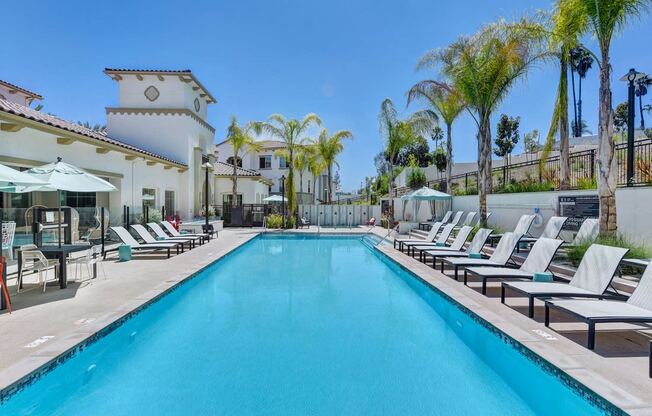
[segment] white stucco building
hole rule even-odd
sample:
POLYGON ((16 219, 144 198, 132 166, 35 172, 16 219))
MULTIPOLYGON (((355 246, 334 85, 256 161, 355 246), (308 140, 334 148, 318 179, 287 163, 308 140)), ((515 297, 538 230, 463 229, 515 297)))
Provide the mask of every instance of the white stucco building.
MULTIPOLYGON (((107 68, 103 72, 116 83, 118 94, 118 106, 106 108, 106 131, 97 131, 37 110, 29 106, 43 97, 9 82, 0 81, 0 163, 21 170, 54 162, 57 157, 110 181, 119 190, 111 193, 65 194, 63 203, 74 208, 106 207, 110 210, 112 224, 121 221, 124 206, 129 206, 132 214, 142 211, 144 205, 160 209, 165 208, 166 214, 176 214, 186 221, 202 214, 204 205, 205 173, 204 163, 207 159, 213 166, 209 179, 209 204, 221 205, 227 193, 231 193, 231 178, 232 167, 216 161, 214 141, 215 129, 207 122, 207 107, 217 101, 189 70, 140 70, 107 68)), ((3 194, 0 202, 5 209, 5 219, 25 222, 18 210, 37 205, 56 206, 56 193, 33 192, 29 194, 3 194)), ((253 170, 239 169, 238 189, 243 195, 243 203, 255 203, 266 197, 272 183, 253 170)))
MULTIPOLYGON (((282 141, 268 140, 260 140, 261 151, 240 151, 238 165, 245 169, 254 170, 258 172, 265 178, 270 180, 269 194, 278 194, 281 190, 280 185, 282 176, 288 177, 288 170, 286 162, 283 157, 278 155, 277 151, 285 149, 286 145, 282 141)), ((299 203, 309 204, 327 200, 327 176, 326 171, 315 178, 307 169, 301 176, 295 168, 295 188, 299 203)), ((217 156, 219 161, 229 164, 233 163, 233 148, 227 141, 222 141, 215 146, 217 156)))

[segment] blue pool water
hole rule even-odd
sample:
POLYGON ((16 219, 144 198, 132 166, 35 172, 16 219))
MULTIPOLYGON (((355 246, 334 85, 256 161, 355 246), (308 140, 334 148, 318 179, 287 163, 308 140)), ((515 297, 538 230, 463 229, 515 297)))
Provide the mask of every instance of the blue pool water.
POLYGON ((451 415, 598 414, 597 409, 407 272, 368 247, 357 237, 260 236, 157 302, 11 398, 0 409, 1 415, 255 415, 451 415))

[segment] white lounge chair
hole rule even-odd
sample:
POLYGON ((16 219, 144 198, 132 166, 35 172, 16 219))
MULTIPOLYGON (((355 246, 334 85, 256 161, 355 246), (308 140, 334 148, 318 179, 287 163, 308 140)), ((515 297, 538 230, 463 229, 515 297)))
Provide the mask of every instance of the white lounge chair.
POLYGON ((200 237, 204 241, 208 240, 208 235, 204 233, 199 234, 195 233, 187 233, 183 234, 179 233, 172 224, 168 221, 162 221, 160 224, 164 226, 166 231, 173 237, 200 237))
POLYGON ((172 237, 168 236, 162 228, 158 224, 154 223, 147 223, 147 225, 155 234, 157 238, 163 241, 171 240, 184 241, 191 241, 194 248, 197 242, 201 243, 203 238, 196 236, 192 236, 172 237))
POLYGON ((539 238, 534 244, 527 257, 518 269, 503 267, 467 267, 464 271, 464 283, 466 286, 469 273, 482 279, 482 294, 486 294, 487 280, 492 279, 532 279, 535 273, 544 272, 547 270, 556 252, 562 244, 562 240, 547 238, 539 238))
POLYGON ((184 252, 184 243, 187 243, 189 249, 192 248, 192 241, 185 239, 178 239, 174 238, 168 239, 164 241, 159 241, 154 238, 145 227, 140 224, 132 224, 131 227, 145 243, 149 244, 153 244, 161 242, 165 242, 170 243, 177 244, 181 247, 181 252, 184 252))
POLYGON ((437 240, 430 243, 426 243, 417 245, 412 245, 412 244, 408 246, 407 254, 413 256, 414 256, 416 246, 420 249, 425 247, 426 248, 431 248, 436 246, 440 246, 444 247, 446 244, 455 226, 453 223, 449 223, 442 228, 441 232, 437 238, 437 240))
MULTIPOLYGON (((467 235, 461 243, 459 243, 457 238, 450 247, 440 247, 423 250, 421 252, 420 261, 427 264, 427 260, 428 256, 432 257, 433 261, 432 267, 435 268, 437 258, 450 257, 468 257, 470 253, 481 253, 483 248, 486 243, 489 236, 492 231, 491 229, 479 229, 474 236, 469 245, 465 250, 464 246, 465 240, 471 232, 472 228, 468 226, 469 230, 467 235)), ((442 261, 441 266, 441 271, 443 274, 444 268, 444 264, 442 261)), ((458 235, 459 236, 466 227, 463 227, 458 235)))
MULTIPOLYGON (((113 230, 123 243, 130 246, 132 250, 167 250, 167 257, 169 258, 171 254, 171 249, 176 248, 177 254, 179 254, 179 243, 171 243, 159 242, 151 244, 140 244, 124 227, 118 226, 114 226, 110 228, 113 230)), ((106 254, 111 251, 117 251, 118 247, 112 248, 114 249, 105 250, 104 254, 104 258, 106 258, 106 254)))
MULTIPOLYGON (((481 227, 482 225, 481 217, 479 214, 478 217, 477 221, 475 225, 475 227, 481 227)), ((487 224, 489 220, 492 214, 491 212, 487 212, 486 216, 487 224)))
POLYGON ((463 213, 463 211, 457 211, 450 222, 450 223, 455 225, 456 226, 458 225, 462 217, 463 213))
MULTIPOLYGON (((544 238, 557 239, 569 217, 564 217, 552 216, 548 221, 540 237, 540 238, 544 238)), ((538 238, 530 237, 523 237, 520 242, 523 243, 532 243, 536 242, 538 238)))
POLYGON ((582 223, 578 232, 570 245, 579 245, 583 243, 595 241, 598 236, 599 232, 599 220, 594 218, 586 218, 582 223))
POLYGON ((652 267, 648 266, 643 274, 637 287, 627 301, 578 299, 568 300, 548 300, 545 304, 545 325, 549 327, 549 312, 551 307, 572 315, 582 320, 588 324, 588 339, 587 346, 591 351, 595 347, 595 324, 600 323, 618 322, 623 323, 652 323, 652 267))
POLYGON ((472 211, 468 213, 467 213, 466 217, 461 225, 457 225, 454 229, 454 231, 456 231, 462 227, 460 226, 470 226, 473 227, 473 221, 477 213, 472 211))
POLYGON ((452 211, 447 211, 440 221, 432 221, 421 223, 419 223, 419 229, 424 229, 428 226, 431 226, 438 222, 445 224, 449 222, 452 215, 452 211))
POLYGON ((431 242, 435 239, 437 234, 442 226, 442 222, 436 222, 429 231, 427 236, 423 239, 403 238, 405 239, 394 239, 394 247, 396 250, 398 242, 398 250, 403 251, 404 244, 423 243, 431 242))
POLYGON ((610 284, 617 270, 619 264, 628 250, 622 248, 593 244, 586 251, 573 277, 569 283, 553 282, 503 282, 501 292, 501 302, 505 304, 505 294, 508 289, 527 296, 529 300, 528 314, 529 318, 534 318, 534 298, 542 299, 554 297, 577 297, 602 298, 610 284))
POLYGON ((503 235, 493 253, 488 259, 483 259, 455 257, 446 257, 442 258, 442 262, 446 263, 454 268, 454 274, 455 280, 458 280, 458 271, 460 267, 464 268, 474 266, 503 267, 507 264, 522 235, 510 232, 508 232, 503 235))

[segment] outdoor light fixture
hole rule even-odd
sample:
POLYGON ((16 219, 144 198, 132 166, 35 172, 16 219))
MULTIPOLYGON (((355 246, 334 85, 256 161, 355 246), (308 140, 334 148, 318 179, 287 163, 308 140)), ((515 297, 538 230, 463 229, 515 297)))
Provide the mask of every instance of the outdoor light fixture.
POLYGON ((638 72, 632 67, 620 80, 628 83, 628 115, 627 126, 628 130, 627 139, 627 163, 626 178, 627 186, 629 187, 633 186, 634 174, 634 133, 635 129, 634 125, 635 121, 635 82, 639 79, 644 78, 645 74, 638 72))

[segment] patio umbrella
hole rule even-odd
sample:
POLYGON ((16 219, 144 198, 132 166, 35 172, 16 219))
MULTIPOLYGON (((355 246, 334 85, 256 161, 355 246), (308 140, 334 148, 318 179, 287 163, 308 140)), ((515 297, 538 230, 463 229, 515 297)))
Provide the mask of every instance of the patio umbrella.
POLYGON ((59 157, 56 162, 33 168, 27 171, 30 175, 47 183, 47 185, 39 186, 31 186, 22 188, 19 192, 23 192, 42 191, 40 192, 55 191, 58 193, 58 203, 59 217, 58 226, 59 246, 61 246, 61 191, 82 192, 111 192, 118 189, 107 181, 87 172, 82 169, 66 163, 59 157))
MULTIPOLYGON (((2 198, 2 192, 13 192, 17 187, 24 186, 43 186, 48 183, 32 176, 28 174, 6 166, 1 164, 0 165, 0 198, 2 198)), ((0 208, 0 231, 2 228, 2 224, 4 216, 4 212, 0 208)))
POLYGON ((262 201, 265 202, 287 202, 287 198, 284 197, 280 195, 274 195, 263 199, 262 201))

